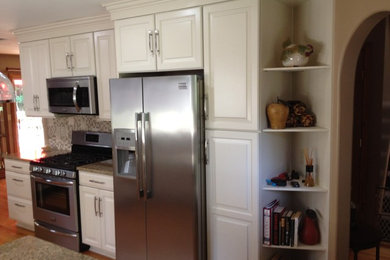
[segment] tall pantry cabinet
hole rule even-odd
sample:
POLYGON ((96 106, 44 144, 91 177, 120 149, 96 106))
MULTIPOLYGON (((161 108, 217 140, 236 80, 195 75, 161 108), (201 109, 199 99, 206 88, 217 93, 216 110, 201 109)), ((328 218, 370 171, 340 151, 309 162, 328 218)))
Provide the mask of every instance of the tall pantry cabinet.
POLYGON ((214 260, 258 259, 259 228, 258 221, 258 194, 259 189, 258 172, 258 91, 258 38, 259 32, 258 21, 259 7, 257 1, 243 0, 245 1, 234 1, 203 6, 204 42, 204 66, 206 105, 206 135, 208 162, 206 167, 208 242, 208 258, 214 260))

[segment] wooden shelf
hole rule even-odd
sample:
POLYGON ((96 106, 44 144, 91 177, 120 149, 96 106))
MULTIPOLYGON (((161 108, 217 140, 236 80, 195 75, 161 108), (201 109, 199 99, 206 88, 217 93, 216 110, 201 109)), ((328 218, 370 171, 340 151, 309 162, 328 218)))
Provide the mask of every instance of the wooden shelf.
POLYGON ((307 245, 300 243, 299 242, 298 247, 285 246, 269 245, 264 245, 263 243, 263 247, 272 248, 288 249, 297 250, 302 250, 319 251, 325 251, 326 249, 323 245, 319 244, 320 245, 307 245))
POLYGON ((289 184, 286 185, 288 186, 273 186, 269 185, 263 186, 263 190, 268 191, 282 191, 301 192, 328 192, 328 190, 327 189, 320 186, 308 187, 304 186, 304 184, 300 182, 299 182, 301 186, 297 188, 293 187, 289 184))
POLYGON ((311 66, 293 67, 274 67, 264 68, 263 71, 268 72, 288 72, 305 71, 312 70, 329 69, 330 67, 331 66, 324 65, 321 65, 317 66, 311 66))
POLYGON ((272 133, 291 132, 328 132, 329 130, 328 128, 320 127, 290 127, 292 128, 277 129, 273 129, 267 128, 262 130, 262 132, 267 133, 272 133))

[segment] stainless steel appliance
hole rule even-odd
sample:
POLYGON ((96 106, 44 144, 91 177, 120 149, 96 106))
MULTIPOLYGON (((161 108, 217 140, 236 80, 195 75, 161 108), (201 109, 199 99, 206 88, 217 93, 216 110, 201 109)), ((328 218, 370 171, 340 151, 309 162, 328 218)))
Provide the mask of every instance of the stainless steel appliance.
POLYGON ((81 244, 81 232, 79 210, 78 185, 78 173, 76 167, 82 165, 104 160, 112 158, 112 154, 111 143, 112 139, 110 133, 75 131, 72 134, 72 151, 69 153, 43 158, 30 162, 32 194, 33 200, 33 213, 35 225, 35 235, 46 240, 53 242, 76 251, 82 251, 86 246, 81 244))
POLYGON ((98 105, 96 77, 94 76, 77 76, 75 77, 66 77, 50 78, 46 80, 47 84, 48 93, 49 111, 53 113, 72 114, 87 114, 94 115, 98 114, 98 105))
POLYGON ((110 79, 112 124, 113 134, 114 190, 116 234, 116 259, 164 260, 205 259, 205 202, 203 148, 204 131, 202 114, 202 85, 198 75, 177 75, 175 76, 162 76, 110 79))

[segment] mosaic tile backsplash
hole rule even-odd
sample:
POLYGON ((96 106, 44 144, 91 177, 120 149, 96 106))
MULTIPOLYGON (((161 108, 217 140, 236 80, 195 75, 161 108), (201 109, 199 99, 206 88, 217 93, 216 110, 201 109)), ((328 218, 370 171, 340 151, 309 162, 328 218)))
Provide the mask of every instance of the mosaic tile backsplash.
POLYGON ((46 145, 52 149, 65 150, 71 150, 71 139, 72 131, 77 130, 99 131, 104 132, 111 132, 111 121, 104 121, 100 120, 97 116, 87 116, 77 115, 75 116, 57 116, 54 118, 49 118, 43 119, 43 124, 45 135, 46 145))

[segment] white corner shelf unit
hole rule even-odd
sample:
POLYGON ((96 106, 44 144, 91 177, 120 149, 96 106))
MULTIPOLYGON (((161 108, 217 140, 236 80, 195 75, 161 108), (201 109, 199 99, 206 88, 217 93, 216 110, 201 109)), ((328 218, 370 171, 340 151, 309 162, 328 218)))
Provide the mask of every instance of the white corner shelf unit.
POLYGON ((331 126, 332 69, 330 65, 332 61, 332 34, 333 0, 326 1, 320 0, 261 0, 260 29, 260 111, 261 115, 259 124, 261 129, 260 140, 260 184, 262 188, 260 192, 260 259, 270 259, 277 253, 289 255, 296 259, 310 259, 323 260, 328 259, 329 219, 330 154, 331 126), (263 245, 263 207, 274 199, 279 199, 281 205, 292 210, 299 210, 304 213, 307 209, 314 209, 317 215, 321 238, 319 244, 310 246, 299 243, 298 247, 271 245, 263 245), (298 100, 304 102, 316 117, 316 126, 279 129, 269 129, 265 108, 277 98, 284 100, 298 100), (295 188, 290 185, 283 187, 265 185, 265 180, 277 176, 280 172, 296 170, 302 177, 305 173, 305 166, 304 151, 305 147, 313 152, 315 180, 317 184, 313 187, 305 187, 300 181, 301 187, 295 188), (293 43, 302 44, 313 44, 314 50, 306 67, 283 67, 280 60, 283 42, 289 37, 293 43))

